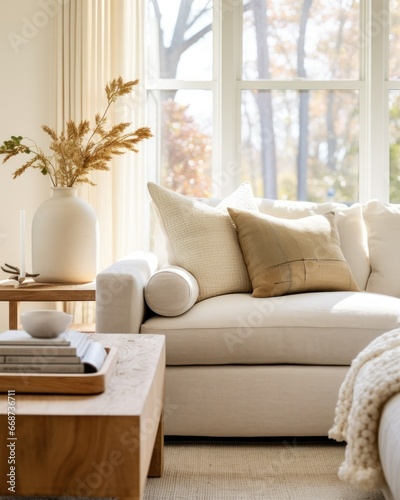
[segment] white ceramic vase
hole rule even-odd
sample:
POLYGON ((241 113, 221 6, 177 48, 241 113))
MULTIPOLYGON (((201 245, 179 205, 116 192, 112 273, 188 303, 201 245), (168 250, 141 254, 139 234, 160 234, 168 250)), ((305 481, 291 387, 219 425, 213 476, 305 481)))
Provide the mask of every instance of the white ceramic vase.
POLYGON ((53 196, 42 204, 35 213, 32 224, 32 265, 33 273, 40 273, 35 281, 43 283, 69 283, 73 284, 86 283, 94 280, 97 272, 98 250, 98 222, 96 214, 92 206, 77 195, 77 188, 73 187, 52 188, 53 196))

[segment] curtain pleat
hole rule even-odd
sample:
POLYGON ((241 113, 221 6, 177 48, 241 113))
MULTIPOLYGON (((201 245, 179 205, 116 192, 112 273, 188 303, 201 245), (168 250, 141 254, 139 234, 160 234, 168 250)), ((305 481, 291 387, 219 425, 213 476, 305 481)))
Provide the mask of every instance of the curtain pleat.
MULTIPOLYGON (((133 93, 119 100, 108 117, 109 122, 131 121, 131 130, 147 125, 145 117, 144 64, 143 31, 144 27, 144 7, 142 0, 70 0, 60 5, 60 13, 55 20, 54 49, 54 126, 59 134, 68 120, 80 121, 88 118, 93 125, 95 114, 104 111, 106 105, 105 84, 120 75, 125 80, 140 80, 133 93)), ((145 154, 146 143, 138 144, 139 154, 130 153, 114 158, 110 163, 110 172, 95 172, 90 176, 96 187, 81 186, 80 193, 95 209, 99 220, 100 236, 99 271, 125 255, 135 250, 148 248, 148 205, 146 191, 147 176, 145 154)), ((94 322, 94 309, 91 303, 71 304, 66 307, 75 314, 75 322, 94 322)))

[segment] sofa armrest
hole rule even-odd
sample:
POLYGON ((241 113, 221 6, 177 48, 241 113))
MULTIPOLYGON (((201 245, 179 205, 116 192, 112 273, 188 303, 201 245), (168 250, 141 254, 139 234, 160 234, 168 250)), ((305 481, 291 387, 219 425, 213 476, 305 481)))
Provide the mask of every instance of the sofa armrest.
POLYGON ((395 394, 384 405, 381 416, 378 433, 378 440, 379 456, 386 483, 383 488, 386 500, 394 500, 400 498, 400 480, 398 472, 400 463, 400 394, 395 394))
POLYGON ((139 333, 146 311, 146 306, 144 298, 144 289, 150 276, 157 270, 158 260, 155 254, 151 252, 134 252, 113 264, 98 274, 96 278, 96 333, 139 333))

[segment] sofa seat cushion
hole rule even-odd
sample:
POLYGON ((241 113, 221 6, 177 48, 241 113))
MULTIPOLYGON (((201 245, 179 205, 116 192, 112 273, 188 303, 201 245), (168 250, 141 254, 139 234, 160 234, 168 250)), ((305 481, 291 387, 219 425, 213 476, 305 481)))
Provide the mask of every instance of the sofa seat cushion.
POLYGON ((167 365, 232 364, 294 364, 317 365, 348 365, 365 346, 380 334, 400 326, 400 298, 364 292, 339 292, 314 292, 267 298, 255 298, 248 294, 231 294, 210 298, 196 304, 182 316, 171 318, 156 316, 149 318, 141 327, 141 333, 158 333, 166 335, 167 365))

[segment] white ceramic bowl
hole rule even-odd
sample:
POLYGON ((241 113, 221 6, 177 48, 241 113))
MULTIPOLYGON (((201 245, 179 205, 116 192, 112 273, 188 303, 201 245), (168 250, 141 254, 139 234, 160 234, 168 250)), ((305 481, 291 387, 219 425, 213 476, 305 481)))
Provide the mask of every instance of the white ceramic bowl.
POLYGON ((56 337, 67 330, 71 326, 73 317, 72 315, 61 311, 53 310, 37 310, 21 313, 21 322, 25 331, 33 337, 42 338, 51 338, 56 337))

